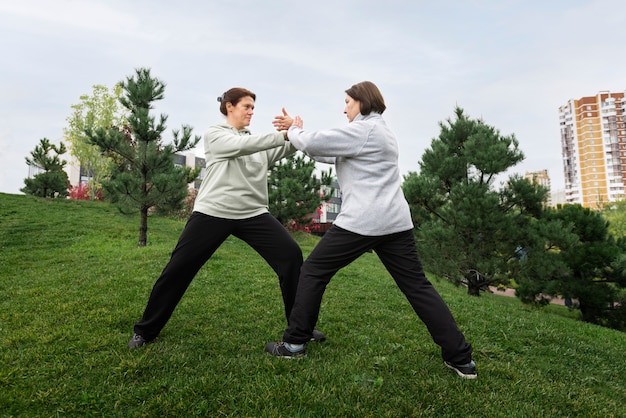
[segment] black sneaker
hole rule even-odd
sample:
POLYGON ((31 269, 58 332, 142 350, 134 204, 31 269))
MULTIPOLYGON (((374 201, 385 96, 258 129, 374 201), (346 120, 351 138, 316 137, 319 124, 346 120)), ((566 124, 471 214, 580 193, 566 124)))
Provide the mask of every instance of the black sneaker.
POLYGON ((472 359, 469 363, 463 364, 458 364, 446 361, 443 362, 447 367, 455 371, 461 378, 468 379, 477 379, 477 375, 476 364, 472 359))
POLYGON ((283 341, 277 342, 271 342, 267 343, 265 347, 265 351, 274 356, 286 358, 296 358, 305 356, 306 351, 304 344, 301 349, 296 351, 292 351, 287 347, 283 341))
POLYGON ((326 336, 320 331, 315 329, 313 331, 312 337, 310 341, 315 342, 323 342, 326 340, 326 336))
POLYGON ((131 339, 128 343, 128 348, 131 349, 135 349, 143 346, 149 343, 149 341, 144 338, 140 335, 135 333, 131 339))

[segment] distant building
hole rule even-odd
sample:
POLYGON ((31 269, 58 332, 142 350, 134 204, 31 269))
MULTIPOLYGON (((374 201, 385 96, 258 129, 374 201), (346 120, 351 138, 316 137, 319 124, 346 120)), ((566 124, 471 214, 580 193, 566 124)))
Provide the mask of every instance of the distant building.
POLYGON ((46 171, 45 170, 37 165, 34 165, 28 164, 28 177, 29 179, 32 178, 38 174, 44 173, 46 171))
POLYGON ((556 190, 551 193, 551 199, 552 207, 557 207, 558 205, 562 205, 566 204, 566 194, 564 189, 559 189, 561 190, 556 190))
MULTIPOLYGON (((187 166, 193 168, 201 168, 201 172, 197 179, 192 183, 190 183, 190 187, 197 189, 199 188, 206 171, 205 166, 205 158, 197 157, 192 151, 184 154, 174 154, 174 164, 178 166, 187 166)), ((72 187, 76 186, 80 184, 85 184, 92 178, 93 174, 87 172, 78 162, 75 157, 70 156, 68 163, 65 167, 70 183, 72 187)))
MULTIPOLYGON (((324 233, 333 223, 340 211, 342 199, 338 182, 335 178, 329 186, 321 186, 320 193, 326 196, 330 193, 330 199, 322 204, 318 211, 312 215, 312 220, 320 225, 319 232, 324 233)), ((178 153, 174 155, 174 164, 180 166, 187 166, 193 168, 200 168, 201 172, 194 182, 189 185, 192 188, 199 189, 200 185, 206 174, 205 159, 197 156, 192 152, 188 152, 184 154, 178 153)), ((67 173, 72 187, 81 184, 86 184, 91 177, 80 165, 75 157, 71 157, 65 168, 67 173)), ((36 173, 36 168, 29 168, 29 177, 36 173)))
POLYGON ((205 168, 206 161, 204 158, 198 157, 192 152, 189 152, 185 154, 178 154, 178 153, 174 155, 174 165, 180 166, 184 167, 185 166, 192 168, 200 168, 201 170, 200 174, 190 186, 196 189, 199 189, 201 183, 206 174, 206 166, 205 168))
POLYGON ((342 202, 341 193, 337 179, 333 179, 330 186, 321 186, 320 193, 324 196, 328 196, 330 193, 330 197, 327 202, 323 202, 317 212, 312 215, 313 222, 319 224, 319 227, 314 232, 321 235, 328 230, 337 217, 340 211, 342 202))
POLYGON ((560 129, 565 180, 565 203, 577 203, 589 208, 598 209, 605 203, 623 199, 625 194, 626 166, 626 128, 624 92, 614 93, 607 91, 601 91, 597 95, 573 99, 559 108, 560 129))
POLYGON ((88 172, 78 161, 74 156, 70 156, 64 169, 68 175, 71 187, 76 186, 80 184, 86 184, 93 176, 93 172, 88 172))
POLYGON ((317 218, 320 223, 324 223, 333 222, 336 218, 339 213, 341 208, 341 204, 342 200, 339 185, 336 179, 334 179, 329 186, 322 186, 320 191, 324 196, 328 196, 330 192, 330 197, 328 201, 322 204, 320 213, 317 218))
POLYGON ((527 179, 530 183, 535 184, 542 186, 548 190, 548 197, 547 206, 553 206, 551 191, 550 179, 547 170, 540 170, 542 171, 530 172, 526 172, 524 178, 527 179))

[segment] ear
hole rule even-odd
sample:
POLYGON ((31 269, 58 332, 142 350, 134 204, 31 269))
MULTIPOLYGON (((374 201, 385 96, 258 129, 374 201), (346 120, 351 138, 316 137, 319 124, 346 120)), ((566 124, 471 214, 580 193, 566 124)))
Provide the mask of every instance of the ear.
POLYGON ((226 106, 227 113, 233 111, 234 107, 232 103, 227 101, 226 106))

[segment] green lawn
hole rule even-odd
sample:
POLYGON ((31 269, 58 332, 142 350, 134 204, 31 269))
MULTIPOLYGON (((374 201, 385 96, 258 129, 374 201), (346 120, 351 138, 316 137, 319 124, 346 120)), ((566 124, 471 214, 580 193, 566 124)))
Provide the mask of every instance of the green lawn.
MULTIPOLYGON (((0 417, 96 416, 119 417, 249 416, 254 417, 396 417, 413 416, 436 417, 626 417, 626 333, 587 324, 568 317, 564 308, 554 307, 546 311, 524 306, 517 299, 488 294, 474 298, 445 281, 432 280, 474 347, 479 376, 475 381, 462 380, 442 364, 438 348, 374 254, 367 254, 339 273, 330 284, 324 299, 318 328, 326 333, 328 342, 309 345, 306 358, 295 360, 273 358, 262 351, 266 341, 280 339, 285 323, 277 278, 257 254, 238 239, 229 239, 198 275, 155 344, 131 352, 126 346, 134 323, 140 317, 152 285, 168 259, 185 222, 159 217, 149 218, 148 247, 137 247, 139 218, 124 216, 107 203, 39 199, 27 196, 0 194, 0 417)), ((306 256, 318 241, 316 237, 296 235, 306 256)))

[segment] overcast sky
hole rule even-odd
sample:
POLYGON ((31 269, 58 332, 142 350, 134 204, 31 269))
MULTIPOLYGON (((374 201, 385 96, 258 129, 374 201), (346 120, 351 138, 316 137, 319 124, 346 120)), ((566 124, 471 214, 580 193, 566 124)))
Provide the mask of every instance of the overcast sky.
POLYGON ((564 188, 560 145, 558 108, 570 99, 594 95, 603 90, 626 91, 626 2, 622 0, 461 0, 309 1, 235 0, 231 1, 91 0, 0 0, 0 192, 18 193, 28 172, 25 159, 43 137, 59 144, 73 104, 79 103, 81 94, 91 94, 95 84, 111 87, 144 66, 166 84, 165 99, 157 103, 155 114, 168 114, 167 142, 172 130, 188 123, 199 136, 211 125, 223 121, 215 98, 232 86, 243 86, 257 93, 256 111, 250 129, 257 133, 273 130, 271 121, 284 105, 292 115, 301 114, 307 129, 331 128, 348 123, 343 113, 344 91, 357 81, 370 80, 379 85, 388 106, 384 116, 399 141, 401 174, 419 170, 418 161, 439 132, 438 123, 452 117, 455 106, 463 107, 466 113, 496 127, 504 135, 515 134, 527 159, 512 169, 516 173, 548 169, 554 191, 564 188))

